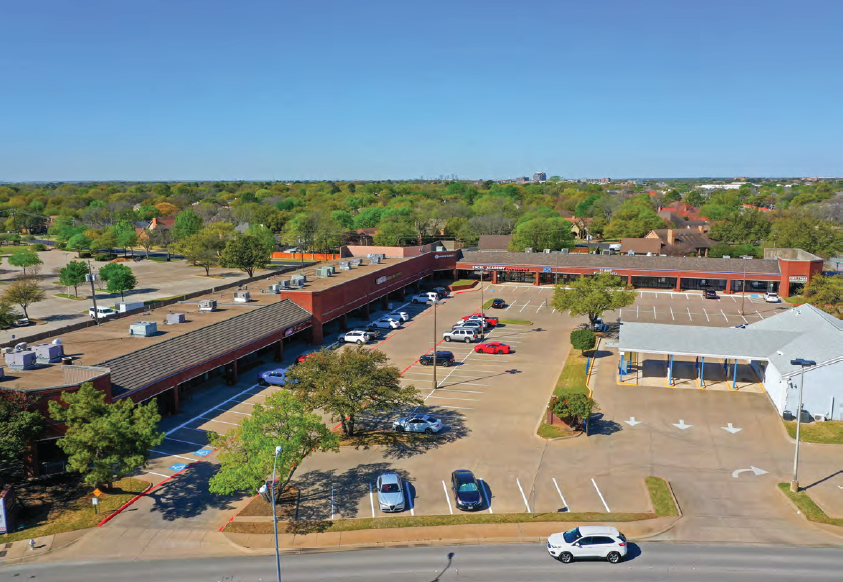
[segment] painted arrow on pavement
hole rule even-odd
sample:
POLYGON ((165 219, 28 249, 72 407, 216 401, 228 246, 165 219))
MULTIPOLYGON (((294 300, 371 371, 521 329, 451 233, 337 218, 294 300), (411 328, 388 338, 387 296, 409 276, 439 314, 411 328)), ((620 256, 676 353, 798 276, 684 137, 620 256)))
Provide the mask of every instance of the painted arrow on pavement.
POLYGON ((769 473, 769 472, 754 466, 749 466, 751 467, 747 469, 743 469, 735 470, 732 474, 733 478, 738 478, 740 473, 745 472, 753 472, 756 476, 769 473))
POLYGON ((732 423, 728 423, 726 427, 722 427, 720 428, 731 433, 732 434, 734 434, 742 430, 741 428, 735 428, 732 423))
POLYGON ((630 426, 634 426, 638 424, 641 424, 641 421, 637 421, 633 415, 629 420, 623 421, 626 423, 630 426))
POLYGON ((682 430, 686 430, 694 425, 685 424, 684 420, 682 419, 681 418, 678 424, 674 424, 672 425, 682 430))

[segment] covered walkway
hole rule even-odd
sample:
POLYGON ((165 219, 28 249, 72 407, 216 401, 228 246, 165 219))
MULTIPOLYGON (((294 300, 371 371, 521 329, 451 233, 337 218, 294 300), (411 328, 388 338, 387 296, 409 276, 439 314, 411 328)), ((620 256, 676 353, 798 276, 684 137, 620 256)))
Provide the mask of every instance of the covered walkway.
POLYGON ((655 385, 674 387, 759 392, 763 391, 763 386, 754 369, 764 369, 768 360, 768 355, 781 344, 782 339, 760 330, 742 327, 718 327, 684 326, 625 322, 620 326, 619 345, 618 384, 655 385))

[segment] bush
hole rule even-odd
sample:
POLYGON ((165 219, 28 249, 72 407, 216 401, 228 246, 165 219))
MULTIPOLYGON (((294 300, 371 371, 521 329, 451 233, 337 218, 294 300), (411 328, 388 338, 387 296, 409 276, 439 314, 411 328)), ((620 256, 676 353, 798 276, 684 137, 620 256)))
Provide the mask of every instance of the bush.
POLYGON ((25 241, 30 241, 35 240, 35 236, 30 234, 29 235, 25 235, 21 238, 25 241))
POLYGON ((78 255, 78 258, 92 258, 93 254, 89 251, 80 251, 78 255))
POLYGON ((42 243, 36 243, 32 245, 31 246, 31 250, 38 252, 45 251, 47 250, 47 246, 42 243))
POLYGON ((578 329, 571 332, 570 337, 571 344, 575 349, 579 349, 583 354, 585 350, 589 350, 594 348, 596 344, 596 336, 593 331, 586 329, 578 329))
POLYGON ((64 242, 60 242, 56 243, 56 248, 61 249, 65 249, 66 247, 66 243, 64 242))
POLYGON ((554 414, 565 421, 573 428, 582 426, 585 419, 589 418, 592 412, 599 409, 593 399, 583 394, 576 393, 557 399, 553 405, 553 410, 554 414))
MULTIPOLYGON (((96 255, 95 258, 96 261, 110 261, 116 258, 118 256, 113 253, 102 253, 96 255)), ((80 254, 80 258, 84 255, 80 254)), ((89 255, 90 257, 90 253, 86 253, 89 255)))

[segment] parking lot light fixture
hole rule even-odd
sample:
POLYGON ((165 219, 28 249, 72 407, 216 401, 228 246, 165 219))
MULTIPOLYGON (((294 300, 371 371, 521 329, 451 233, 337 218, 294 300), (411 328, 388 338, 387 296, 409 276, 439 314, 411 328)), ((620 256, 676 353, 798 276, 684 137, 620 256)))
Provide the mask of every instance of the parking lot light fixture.
POLYGON ((436 315, 437 311, 438 299, 432 299, 433 307, 433 354, 432 352, 433 360, 433 382, 432 386, 435 391, 438 387, 437 374, 437 355, 436 351, 438 338, 437 331, 437 319, 436 315))
POLYGON ((272 497, 272 508, 275 544, 276 568, 277 582, 281 582, 280 551, 279 552, 276 506, 276 489, 275 485, 276 481, 276 473, 278 457, 283 451, 283 446, 276 446, 273 466, 272 483, 272 489, 271 493, 272 497))
POLYGON ((799 358, 791 360, 791 365, 800 367, 800 381, 798 391, 797 422, 796 427, 795 448, 793 472, 790 488, 792 492, 799 492, 798 475, 798 465, 801 421, 802 413, 802 406, 804 379, 804 371, 806 367, 811 367, 816 365, 815 361, 808 360, 799 358))
POLYGON ((485 340, 485 319, 484 310, 485 306, 484 297, 484 272, 486 271, 480 270, 480 279, 481 301, 480 312, 482 320, 481 319, 480 336, 480 340, 481 342, 485 340))

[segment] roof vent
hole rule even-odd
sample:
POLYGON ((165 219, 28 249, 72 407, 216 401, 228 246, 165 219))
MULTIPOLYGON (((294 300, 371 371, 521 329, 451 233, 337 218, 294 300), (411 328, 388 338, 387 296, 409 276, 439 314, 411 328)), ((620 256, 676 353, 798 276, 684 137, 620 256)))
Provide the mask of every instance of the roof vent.
POLYGON ((246 291, 234 291, 234 303, 247 303, 251 301, 251 297, 250 292, 246 291))
POLYGON ((157 323, 149 321, 140 321, 130 325, 129 334, 130 336, 147 337, 157 334, 157 323))
POLYGON ((217 306, 217 300, 205 299, 204 300, 200 300, 199 305, 199 312, 212 312, 216 310, 217 306))

